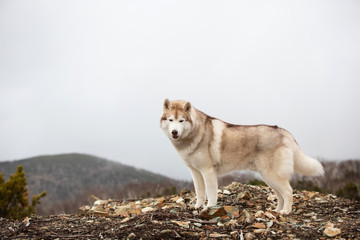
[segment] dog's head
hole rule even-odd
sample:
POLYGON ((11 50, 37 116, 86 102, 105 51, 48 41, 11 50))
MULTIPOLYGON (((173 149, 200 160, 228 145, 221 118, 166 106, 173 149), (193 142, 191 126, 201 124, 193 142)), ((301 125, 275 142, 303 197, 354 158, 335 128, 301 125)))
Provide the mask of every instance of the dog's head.
POLYGON ((192 107, 190 103, 186 101, 169 101, 167 98, 164 102, 163 110, 163 114, 160 121, 160 126, 171 141, 178 141, 188 136, 192 129, 192 122, 191 115, 192 107))

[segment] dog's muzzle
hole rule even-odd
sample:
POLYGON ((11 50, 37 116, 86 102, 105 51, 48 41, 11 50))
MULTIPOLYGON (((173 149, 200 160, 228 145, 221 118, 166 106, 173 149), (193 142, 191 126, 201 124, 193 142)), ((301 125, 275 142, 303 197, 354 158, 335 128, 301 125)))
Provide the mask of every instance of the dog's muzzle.
POLYGON ((176 130, 174 130, 170 133, 172 133, 172 137, 173 139, 177 139, 179 136, 178 135, 178 131, 176 130))

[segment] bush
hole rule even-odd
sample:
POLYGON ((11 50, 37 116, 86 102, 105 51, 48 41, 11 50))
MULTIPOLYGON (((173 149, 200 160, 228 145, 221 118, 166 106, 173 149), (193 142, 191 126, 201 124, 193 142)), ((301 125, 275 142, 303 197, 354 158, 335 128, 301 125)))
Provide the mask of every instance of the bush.
POLYGON ((267 186, 267 184, 263 181, 256 179, 252 180, 251 179, 248 183, 248 184, 258 186, 267 186))
POLYGON ((336 195, 340 197, 346 198, 348 199, 360 201, 360 195, 358 190, 355 184, 351 182, 347 184, 342 188, 336 191, 336 195))
POLYGON ((300 190, 313 191, 323 193, 324 191, 319 187, 312 182, 310 181, 305 181, 307 180, 301 181, 300 180, 293 184, 293 186, 294 188, 300 190))
POLYGON ((46 191, 32 197, 31 206, 29 203, 29 193, 26 187, 27 183, 23 166, 19 165, 15 174, 10 176, 6 183, 3 176, 0 172, 0 217, 3 217, 13 219, 21 219, 32 214, 35 214, 35 206, 40 203, 40 199, 46 195, 46 191))

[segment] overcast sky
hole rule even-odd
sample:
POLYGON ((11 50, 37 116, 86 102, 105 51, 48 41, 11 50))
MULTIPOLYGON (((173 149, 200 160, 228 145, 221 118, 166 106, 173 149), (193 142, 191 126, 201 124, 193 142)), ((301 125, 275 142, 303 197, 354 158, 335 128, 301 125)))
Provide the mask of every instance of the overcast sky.
POLYGON ((0 160, 13 160, 46 154, 70 153, 74 152, 91 154, 179 179, 190 179, 190 174, 159 126, 164 98, 189 100, 194 106, 208 114, 231 123, 242 124, 276 124, 291 131, 307 155, 333 160, 360 158, 360 0, 325 1, 185 1, 159 0, 147 1, 85 1, 66 0, 52 1, 0 0, 0 160))

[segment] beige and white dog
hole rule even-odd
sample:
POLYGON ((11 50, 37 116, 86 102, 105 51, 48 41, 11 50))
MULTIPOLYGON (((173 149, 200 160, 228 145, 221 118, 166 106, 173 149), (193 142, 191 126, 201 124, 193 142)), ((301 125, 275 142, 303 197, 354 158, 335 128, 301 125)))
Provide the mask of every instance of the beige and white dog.
POLYGON ((195 108, 187 101, 170 101, 165 99, 160 125, 190 170, 192 175, 197 198, 195 208, 205 207, 205 201, 207 196, 207 208, 217 204, 217 191, 218 187, 217 176, 234 170, 247 169, 258 171, 268 185, 274 189, 278 199, 277 211, 281 214, 289 214, 292 209, 292 189, 289 182, 294 171, 309 176, 323 175, 324 171, 320 162, 304 155, 294 138, 289 132, 277 126, 261 125, 233 125, 207 115, 195 108))

